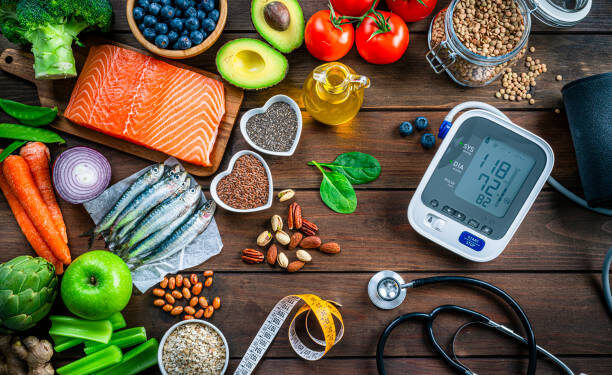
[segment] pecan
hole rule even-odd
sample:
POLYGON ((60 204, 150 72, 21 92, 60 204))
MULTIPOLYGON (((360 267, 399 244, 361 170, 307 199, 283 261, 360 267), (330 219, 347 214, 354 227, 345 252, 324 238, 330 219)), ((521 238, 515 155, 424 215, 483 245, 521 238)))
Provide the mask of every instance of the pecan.
POLYGON ((302 227, 303 223, 302 212, 301 206, 295 202, 294 201, 295 207, 293 213, 293 220, 294 228, 298 230, 302 227))
POLYGON ((302 233, 298 232, 296 232, 291 236, 289 246, 288 244, 288 249, 291 250, 295 249, 299 244, 301 241, 303 237, 302 233))
POLYGON ((287 225, 289 229, 294 229, 294 224, 293 217, 294 209, 296 204, 295 202, 288 206, 288 212, 287 225))
POLYGON ((266 260, 270 265, 274 265, 276 263, 277 257, 277 246, 274 244, 270 246, 267 252, 266 260))
POLYGON ((302 219, 302 223, 301 232, 305 234, 307 236, 311 236, 315 235, 318 231, 319 229, 317 225, 306 219, 302 219))
POLYGON ((257 263, 261 263, 264 261, 264 257, 263 253, 257 250, 248 248, 242 251, 242 260, 247 263, 252 264, 257 263))

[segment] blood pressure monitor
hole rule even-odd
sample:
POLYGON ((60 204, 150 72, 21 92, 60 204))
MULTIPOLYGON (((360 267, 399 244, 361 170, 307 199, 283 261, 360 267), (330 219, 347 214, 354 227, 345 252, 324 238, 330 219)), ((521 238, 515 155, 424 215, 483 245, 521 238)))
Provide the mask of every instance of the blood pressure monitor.
POLYGON ((554 163, 554 156, 551 148, 544 140, 520 127, 485 110, 470 110, 457 118, 440 146, 420 183, 408 207, 408 219, 413 228, 421 235, 470 260, 482 262, 494 259, 503 251, 527 213, 550 174, 554 163))

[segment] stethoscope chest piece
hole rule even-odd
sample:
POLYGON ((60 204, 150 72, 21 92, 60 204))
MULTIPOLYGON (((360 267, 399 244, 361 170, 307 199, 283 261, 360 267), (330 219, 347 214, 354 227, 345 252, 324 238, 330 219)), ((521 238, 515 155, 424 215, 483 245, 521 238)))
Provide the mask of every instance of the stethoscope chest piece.
POLYGON ((381 309, 389 310, 398 307, 404 300, 406 296, 406 289, 401 287, 404 283, 403 278, 396 272, 388 270, 384 270, 377 273, 371 278, 368 284, 368 295, 374 305, 381 309))

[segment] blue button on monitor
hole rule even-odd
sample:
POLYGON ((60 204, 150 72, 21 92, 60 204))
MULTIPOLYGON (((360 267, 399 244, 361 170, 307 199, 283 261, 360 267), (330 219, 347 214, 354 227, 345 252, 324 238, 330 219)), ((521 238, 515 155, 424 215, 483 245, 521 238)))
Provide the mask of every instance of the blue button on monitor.
POLYGON ((468 247, 476 251, 480 251, 484 248, 485 244, 484 240, 466 231, 464 231, 460 234, 459 238, 459 242, 468 247))

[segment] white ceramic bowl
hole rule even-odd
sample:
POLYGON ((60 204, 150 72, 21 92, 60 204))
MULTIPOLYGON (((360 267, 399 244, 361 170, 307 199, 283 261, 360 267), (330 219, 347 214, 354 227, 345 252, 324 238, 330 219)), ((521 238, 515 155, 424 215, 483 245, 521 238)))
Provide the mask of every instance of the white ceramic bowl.
POLYGON ((263 107, 255 108, 248 111, 243 115, 240 121, 240 129, 243 136, 249 145, 256 150, 263 153, 275 156, 289 156, 293 155, 298 145, 300 139, 302 128, 302 117, 300 108, 294 100, 285 95, 275 95, 268 100, 263 107), (284 102, 290 105, 297 115, 297 130, 291 149, 284 152, 277 152, 265 149, 255 144, 250 138, 246 129, 247 122, 252 116, 266 112, 271 105, 278 102, 284 102))
POLYGON ((160 370, 163 375, 168 375, 163 365, 162 360, 163 348, 168 337, 176 328, 182 325, 187 324, 199 323, 210 327, 217 332, 222 339, 225 347, 225 363, 220 375, 222 375, 226 372, 229 362, 229 347, 227 341, 225 337, 219 329, 214 325, 206 321, 198 319, 191 319, 178 322, 169 328, 161 339, 158 351, 158 365, 160 370))
POLYGON ((249 150, 243 150, 236 153, 231 159, 227 170, 219 173, 215 176, 211 183, 210 189, 210 193, 213 199, 218 205, 227 210, 232 212, 243 213, 255 212, 265 210, 271 207, 273 200, 273 181, 271 172, 266 162, 261 155, 249 150), (256 157, 263 165, 267 175, 269 187, 268 192, 268 200, 266 204, 262 206, 249 209, 239 209, 231 207, 221 200, 217 194, 217 186, 220 180, 232 172, 236 160, 240 157, 247 154, 256 157))

